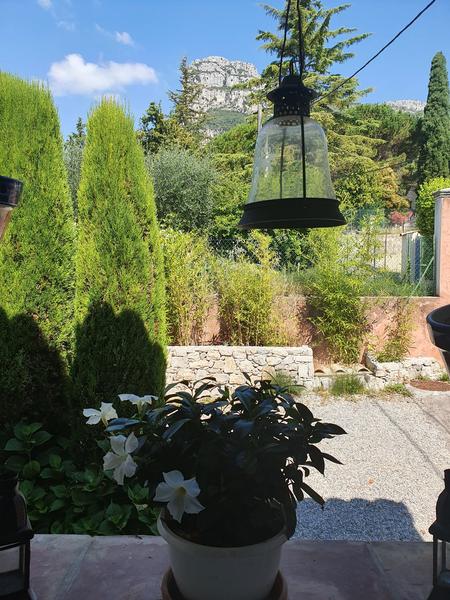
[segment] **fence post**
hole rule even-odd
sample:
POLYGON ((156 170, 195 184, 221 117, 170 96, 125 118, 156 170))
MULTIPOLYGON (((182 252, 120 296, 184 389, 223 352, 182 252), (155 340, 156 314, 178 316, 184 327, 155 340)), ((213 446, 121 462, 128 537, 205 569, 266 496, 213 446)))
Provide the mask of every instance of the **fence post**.
POLYGON ((435 203, 435 261, 436 283, 436 295, 450 300, 450 188, 440 190, 434 193, 435 203))

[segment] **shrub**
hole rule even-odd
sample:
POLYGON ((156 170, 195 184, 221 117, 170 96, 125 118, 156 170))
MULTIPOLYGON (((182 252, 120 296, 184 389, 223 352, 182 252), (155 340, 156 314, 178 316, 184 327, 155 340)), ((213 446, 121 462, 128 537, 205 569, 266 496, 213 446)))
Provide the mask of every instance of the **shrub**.
POLYGON ((358 376, 353 374, 345 374, 343 375, 338 375, 334 380, 330 389, 331 393, 336 396, 347 395, 354 395, 362 393, 367 389, 364 384, 358 376))
POLYGON ((399 298, 396 302, 390 323, 386 333, 386 339, 382 349, 377 355, 378 360, 382 362, 388 362, 401 361, 408 355, 408 351, 411 344, 411 339, 413 326, 412 315, 412 307, 409 298, 399 298))
POLYGON ((166 281, 168 335, 171 343, 179 345, 197 344, 201 341, 204 325, 208 312, 208 300, 212 294, 209 271, 212 258, 210 254, 205 240, 197 234, 168 229, 163 232, 163 241, 166 281))
POLYGON ((275 370, 275 372, 271 374, 270 379, 271 385, 282 389, 284 394, 285 391, 290 394, 296 396, 300 394, 304 387, 295 382, 295 380, 290 373, 282 370, 275 370))
POLYGON ((355 242, 337 230, 315 230, 309 234, 310 255, 314 265, 310 276, 304 283, 304 291, 311 322, 318 333, 318 337, 326 342, 333 359, 347 363, 355 362, 359 360, 361 350, 368 327, 365 304, 361 296, 364 278, 364 248, 349 248, 347 244, 355 242))
POLYGON ((251 263, 243 257, 235 262, 226 260, 219 261, 217 271, 217 280, 220 332, 220 336, 222 340, 234 345, 272 345, 280 342, 280 332, 279 321, 274 309, 274 305, 278 290, 278 274, 272 269, 273 256, 269 248, 270 238, 260 233, 253 233, 253 253, 259 257, 260 264, 251 263))
POLYGON ((83 406, 94 406, 115 396, 125 388, 133 393, 161 393, 165 377, 165 349, 166 335, 164 278, 162 252, 151 183, 146 171, 143 153, 135 137, 133 121, 117 103, 104 99, 89 117, 78 199, 79 240, 76 259, 76 288, 77 352, 73 370, 76 401, 83 406))
POLYGON ((21 421, 12 428, 0 428, 0 458, 5 469, 19 474, 20 488, 27 501, 29 515, 33 528, 37 533, 105 535, 130 534, 155 534, 156 514, 146 505, 149 501, 149 490, 137 483, 120 488, 95 464, 77 465, 73 458, 76 454, 68 439, 52 435, 43 429, 41 423, 30 423, 21 421))
POLYGON ((215 196, 213 191, 216 178, 216 172, 210 159, 197 156, 188 150, 178 148, 162 149, 149 162, 152 176, 154 181, 156 201, 159 219, 177 228, 185 230, 200 229, 205 230, 210 225, 215 196))
POLYGON ((48 90, 36 83, 29 83, 7 74, 0 74, 0 173, 24 181, 24 190, 19 207, 14 211, 10 225, 0 246, 0 422, 14 422, 26 414, 47 423, 53 418, 61 420, 67 415, 66 373, 72 350, 74 279, 74 228, 72 206, 63 159, 63 148, 57 112, 48 90))
POLYGON ((416 201, 416 224, 421 234, 430 237, 434 236, 434 225, 435 203, 434 194, 436 191, 450 187, 450 178, 446 177, 436 177, 425 182, 419 187, 418 194, 416 201))

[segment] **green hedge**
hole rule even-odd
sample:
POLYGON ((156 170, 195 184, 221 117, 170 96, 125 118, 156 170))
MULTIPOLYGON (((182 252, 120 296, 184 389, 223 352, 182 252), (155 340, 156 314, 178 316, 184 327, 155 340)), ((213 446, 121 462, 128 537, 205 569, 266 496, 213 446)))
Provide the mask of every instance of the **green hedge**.
POLYGON ((424 182, 419 188, 416 203, 416 224, 421 234, 429 237, 433 237, 434 233, 435 203, 434 193, 442 189, 449 188, 450 186, 450 177, 437 177, 424 182))
POLYGON ((72 208, 63 159, 63 148, 58 116, 49 91, 36 83, 29 83, 5 73, 0 73, 0 173, 24 181, 24 190, 20 205, 14 212, 0 248, 0 422, 15 421, 23 417, 38 419, 47 424, 54 419, 60 421, 67 413, 67 368, 72 349, 74 282, 74 228, 72 208))
POLYGON ((76 262, 76 357, 73 370, 74 397, 79 409, 85 406, 98 406, 101 401, 111 402, 118 393, 159 393, 163 388, 165 377, 165 345, 166 341, 164 268, 152 186, 146 171, 143 153, 136 139, 132 118, 114 101, 104 100, 89 116, 78 198, 78 238, 76 262))

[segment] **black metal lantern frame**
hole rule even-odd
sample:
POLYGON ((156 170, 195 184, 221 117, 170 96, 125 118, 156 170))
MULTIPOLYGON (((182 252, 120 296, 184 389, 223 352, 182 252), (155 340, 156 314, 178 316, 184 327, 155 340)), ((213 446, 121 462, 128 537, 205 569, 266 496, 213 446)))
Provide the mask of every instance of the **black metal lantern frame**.
POLYGON ((18 479, 14 474, 1 471, 0 476, 0 600, 35 600, 35 596, 30 587, 30 542, 34 535, 27 515, 25 499, 18 489, 18 479))
POLYGON ((244 229, 332 227, 346 224, 333 189, 329 167, 326 137, 320 125, 310 118, 311 103, 316 95, 314 91, 304 85, 305 55, 300 6, 300 0, 296 0, 298 21, 298 73, 295 72, 295 61, 291 59, 289 75, 282 77, 291 8, 291 0, 287 1, 284 36, 279 65, 279 85, 266 96, 274 106, 274 116, 265 123, 258 136, 255 153, 252 189, 239 226, 244 229))
POLYGON ((436 519, 429 529, 433 537, 433 590, 428 600, 450 600, 450 564, 448 564, 447 551, 450 544, 450 469, 447 469, 444 474, 445 489, 438 498, 436 509, 436 519))
POLYGON ((17 205, 19 201, 23 185, 20 181, 6 177, 0 176, 0 241, 1 239, 10 219, 12 211, 17 205))

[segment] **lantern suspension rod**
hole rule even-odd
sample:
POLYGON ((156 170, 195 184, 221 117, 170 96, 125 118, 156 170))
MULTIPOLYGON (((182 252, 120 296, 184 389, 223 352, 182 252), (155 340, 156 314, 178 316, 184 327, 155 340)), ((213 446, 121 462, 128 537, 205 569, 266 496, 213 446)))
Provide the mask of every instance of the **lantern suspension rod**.
POLYGON ((356 71, 333 89, 319 97, 313 100, 313 104, 333 94, 356 76, 379 56, 391 45, 408 29, 437 1, 435 0, 431 0, 408 24, 399 31, 396 35, 365 63, 356 71))
POLYGON ((305 48, 304 43, 303 28, 301 16, 300 5, 300 0, 296 0, 297 7, 298 27, 298 37, 299 57, 299 61, 300 75, 302 82, 305 69, 305 48))
POLYGON ((281 85, 282 77, 282 72, 283 62, 286 46, 289 27, 289 19, 291 4, 291 0, 288 0, 287 2, 285 22, 284 31, 284 36, 280 55, 279 72, 279 85, 281 85))

